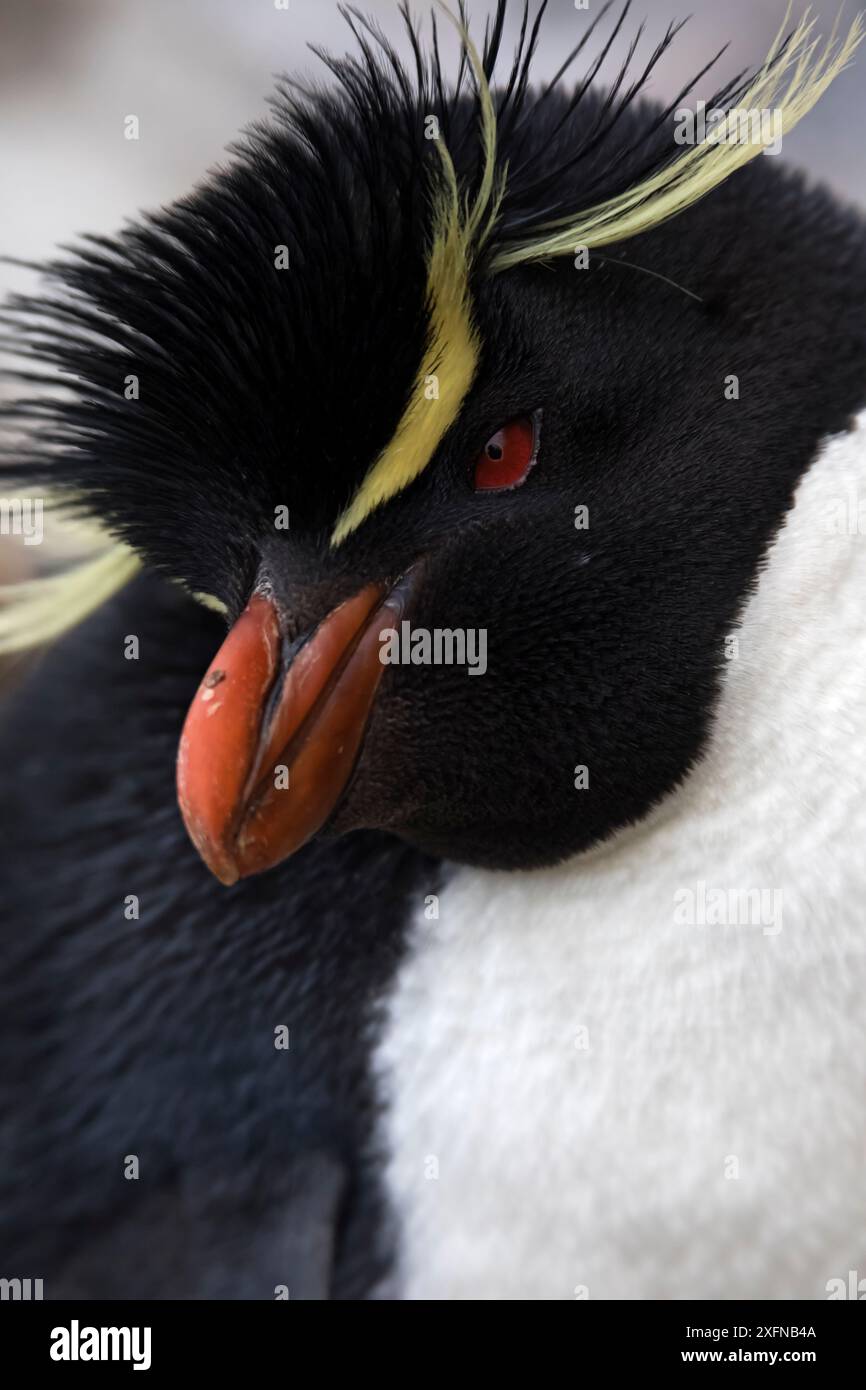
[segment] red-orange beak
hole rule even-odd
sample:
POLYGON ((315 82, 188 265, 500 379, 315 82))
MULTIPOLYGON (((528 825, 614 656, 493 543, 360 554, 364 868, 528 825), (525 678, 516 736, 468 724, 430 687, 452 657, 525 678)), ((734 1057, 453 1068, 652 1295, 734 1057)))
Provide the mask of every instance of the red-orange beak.
POLYGON ((177 760, 178 801, 188 833, 208 867, 225 885, 274 866, 302 846, 328 819, 351 776, 383 671, 379 633, 400 620, 407 588, 401 583, 388 592, 385 585, 371 584, 332 611, 288 662, 276 607, 270 597, 256 593, 231 630, 196 692, 184 725, 177 760))

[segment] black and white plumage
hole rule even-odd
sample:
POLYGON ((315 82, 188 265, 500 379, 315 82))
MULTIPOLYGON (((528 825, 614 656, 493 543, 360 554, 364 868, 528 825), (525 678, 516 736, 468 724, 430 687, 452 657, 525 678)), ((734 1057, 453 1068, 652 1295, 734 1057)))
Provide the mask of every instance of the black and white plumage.
POLYGON ((863 649, 854 601, 862 562, 857 534, 822 532, 822 519, 857 480, 866 400, 866 232, 862 219, 769 158, 753 160, 688 209, 577 270, 569 256, 489 274, 486 262, 536 225, 616 197, 670 161, 670 121, 621 83, 621 111, 605 94, 529 87, 531 47, 495 101, 500 160, 510 168, 493 238, 471 266, 472 313, 481 347, 477 372, 430 464, 334 547, 333 527, 400 424, 427 340, 432 176, 421 116, 437 111, 462 191, 479 186, 478 99, 446 96, 438 67, 414 77, 379 57, 361 28, 361 57, 335 66, 345 91, 283 100, 272 127, 251 137, 233 166, 174 207, 64 261, 51 299, 10 310, 32 353, 75 374, 68 398, 17 410, 42 419, 23 477, 73 494, 141 557, 146 572, 50 652, 3 720, 7 943, 2 1005, 11 1157, 2 1166, 12 1265, 44 1272, 47 1296, 269 1297, 283 1284, 297 1297, 699 1296, 816 1296, 857 1261, 855 1172, 864 1134, 859 913, 863 649), (394 581, 422 559, 412 626, 487 630, 490 662, 483 680, 450 666, 388 668, 382 678, 353 775, 318 836, 274 869, 223 888, 190 846, 173 794, 174 757, 185 713, 225 636, 225 622, 182 592, 213 595, 234 624, 257 588, 273 596, 288 652, 365 585, 394 581), (539 459, 521 488, 489 495, 472 490, 471 463, 505 421, 541 411, 539 459), (710 887, 783 891, 784 928, 678 922, 677 893, 710 887), (128 371, 142 382, 134 409, 121 392, 128 371), (740 633, 742 659, 725 662, 725 638, 740 633), (123 1180, 124 1155, 140 1157, 140 1180, 123 1180), (291 531, 274 531, 277 505, 290 508, 291 531), (290 271, 275 271, 274 246, 288 246, 290 271), (139 660, 122 658, 127 634, 139 636, 139 660), (575 531, 575 506, 588 507, 590 530, 575 531), (123 918, 127 895, 139 897, 139 921, 123 918), (289 1051, 274 1049, 276 1027, 290 1029, 289 1051))

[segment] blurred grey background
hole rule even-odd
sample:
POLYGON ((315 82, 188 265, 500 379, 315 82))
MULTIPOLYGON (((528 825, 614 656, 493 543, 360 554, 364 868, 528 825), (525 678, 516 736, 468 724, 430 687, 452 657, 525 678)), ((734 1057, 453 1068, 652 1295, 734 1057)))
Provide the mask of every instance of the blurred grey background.
MULTIPOLYGON (((354 42, 334 0, 0 0, 0 254, 39 259, 81 231, 111 232, 136 211, 173 200, 224 157, 225 147, 248 121, 264 116, 275 73, 292 70, 325 81, 327 73, 306 45, 313 41, 339 54, 354 42), (140 139, 124 139, 124 118, 132 113, 140 119, 140 139)), ((661 99, 672 97, 726 41, 730 49, 689 98, 709 98, 726 78, 761 61, 786 12, 786 0, 634 0, 629 20, 603 71, 612 77, 639 22, 646 19, 646 30, 634 63, 644 62, 672 19, 693 15, 654 75, 650 91, 661 99)), ((832 86, 817 107, 785 142, 782 157, 799 163, 847 197, 866 205, 866 44, 857 63, 832 86)), ((574 0, 550 0, 535 68, 539 80, 550 76, 601 8, 603 0, 589 0, 588 9, 576 9, 574 0)), ((402 52, 408 47, 395 0, 359 0, 359 7, 374 17, 402 52)), ((34 548, 23 553, 0 536, 0 583, 36 560, 34 548)), ((612 29, 619 0, 574 69, 583 72, 612 29)), ((33 288, 28 273, 0 264, 0 291, 33 288)), ((838 0, 819 0, 812 8, 825 35, 840 9, 838 0)), ((494 0, 468 0, 473 32, 480 34, 494 0)), ((511 0, 505 50, 510 55, 516 41, 521 5, 511 0)), ((841 4, 841 28, 846 31, 859 7, 855 0, 841 4)), ((427 16, 431 0, 412 0, 413 13, 427 16)), ((456 58, 456 40, 445 23, 445 46, 456 58)), ((798 19, 806 6, 795 0, 791 18, 798 19)))

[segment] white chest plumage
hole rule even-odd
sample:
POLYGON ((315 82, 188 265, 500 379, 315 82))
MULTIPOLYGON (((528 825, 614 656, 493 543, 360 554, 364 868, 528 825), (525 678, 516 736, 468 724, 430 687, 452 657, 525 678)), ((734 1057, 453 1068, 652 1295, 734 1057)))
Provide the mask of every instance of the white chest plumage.
POLYGON ((866 412, 851 432, 828 441, 803 481, 736 633, 740 651, 728 662, 714 733, 702 765, 643 824, 567 865, 528 874, 459 869, 441 896, 438 921, 419 916, 392 999, 378 1055, 386 1177, 400 1232, 398 1289, 407 1298, 824 1298, 853 1268, 866 1277, 866 483, 866 412))

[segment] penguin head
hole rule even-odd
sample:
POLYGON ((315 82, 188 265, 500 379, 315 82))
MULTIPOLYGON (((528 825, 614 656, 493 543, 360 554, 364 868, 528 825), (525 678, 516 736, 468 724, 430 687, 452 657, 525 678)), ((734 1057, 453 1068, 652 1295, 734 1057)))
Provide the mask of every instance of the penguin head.
MULTIPOLYGON (((864 351, 866 241, 860 221, 766 157, 733 158, 725 146, 677 150, 669 117, 620 81, 606 94, 529 87, 531 44, 524 45, 505 88, 490 89, 505 12, 501 4, 483 55, 460 33, 473 88, 445 93, 437 47, 411 78, 385 44, 377 55, 363 31, 363 61, 332 62, 337 88, 302 95, 284 86, 271 125, 251 133, 232 165, 179 203, 52 267, 63 295, 15 308, 32 355, 57 362, 76 379, 70 398, 49 408, 54 428, 34 444, 28 472, 79 499, 151 568, 220 606, 229 628, 192 700, 177 758, 179 804, 194 844, 224 883, 275 866, 311 837, 376 827, 453 860, 507 869, 555 863, 639 819, 686 776, 706 741, 732 628, 821 435, 843 428, 861 389, 856 370, 864 351)), ((751 82, 716 95, 724 105, 787 80, 805 41, 798 30, 751 82)))

